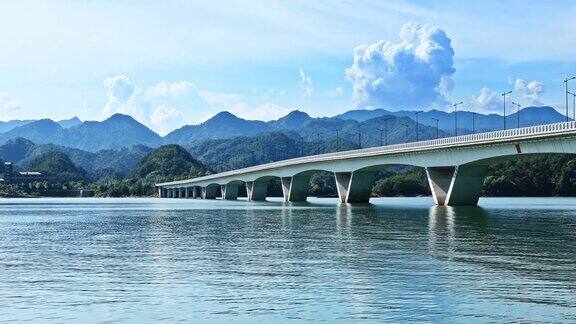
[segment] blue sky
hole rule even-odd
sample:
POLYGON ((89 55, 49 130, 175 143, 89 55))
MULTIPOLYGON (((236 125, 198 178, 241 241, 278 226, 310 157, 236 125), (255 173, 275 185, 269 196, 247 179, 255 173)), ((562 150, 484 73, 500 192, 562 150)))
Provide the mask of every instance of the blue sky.
POLYGON ((19 118, 47 118, 60 119, 78 116, 84 120, 101 120, 116 112, 128 113, 162 134, 182 125, 198 123, 225 109, 247 119, 274 119, 296 108, 315 116, 330 116, 353 108, 420 109, 448 109, 450 103, 463 100, 467 109, 485 112, 499 112, 501 90, 515 90, 511 97, 524 105, 547 104, 563 110, 563 78, 576 74, 575 56, 576 46, 576 3, 568 1, 250 1, 58 1, 24 1, 0 3, 0 36, 4 41, 0 51, 0 119, 5 120, 19 118))

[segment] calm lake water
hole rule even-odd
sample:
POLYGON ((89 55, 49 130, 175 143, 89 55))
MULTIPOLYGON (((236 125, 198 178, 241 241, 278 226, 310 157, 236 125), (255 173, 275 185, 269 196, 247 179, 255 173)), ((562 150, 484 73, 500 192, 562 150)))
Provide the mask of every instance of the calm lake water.
POLYGON ((0 200, 0 321, 69 322, 100 322, 213 321, 222 322, 321 321, 328 322, 387 321, 452 322, 521 321, 576 322, 576 199, 481 199, 482 208, 459 208, 431 207, 431 198, 382 198, 367 206, 338 206, 333 199, 312 199, 306 204, 283 206, 279 201, 262 203, 165 199, 62 199, 0 200))

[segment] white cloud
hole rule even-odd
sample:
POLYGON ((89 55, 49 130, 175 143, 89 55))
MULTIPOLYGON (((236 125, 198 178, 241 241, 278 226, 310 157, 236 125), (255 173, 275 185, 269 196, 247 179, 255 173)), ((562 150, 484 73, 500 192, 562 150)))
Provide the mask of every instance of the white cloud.
POLYGON ((171 82, 165 81, 161 81, 147 88, 141 88, 136 85, 125 75, 118 75, 104 79, 104 87, 107 101, 102 111, 103 117, 108 117, 112 114, 117 113, 127 114, 162 134, 183 124, 182 115, 182 108, 188 108, 193 103, 192 98, 197 95, 197 91, 194 85, 187 81, 171 82))
POLYGON ((269 102, 257 105, 250 105, 246 103, 245 98, 242 94, 232 93, 226 93, 203 91, 199 91, 198 94, 202 98, 213 108, 219 111, 226 110, 244 119, 267 121, 277 119, 289 113, 291 109, 269 102))
POLYGON ((14 119, 22 110, 23 105, 22 102, 14 99, 7 93, 0 93, 0 118, 5 119, 14 119))
POLYGON ((479 112, 488 113, 501 112, 503 107, 502 102, 502 95, 485 87, 480 90, 479 96, 473 96, 471 101, 471 105, 475 111, 479 112))
POLYGON ((101 113, 106 117, 116 113, 128 114, 141 122, 146 122, 147 120, 146 116, 149 109, 147 103, 142 101, 142 90, 132 83, 128 77, 124 75, 119 75, 107 78, 106 78, 103 83, 106 95, 107 101, 101 113))
POLYGON ((399 33, 400 41, 396 43, 381 40, 374 44, 358 46, 354 50, 354 60, 352 66, 346 69, 346 75, 353 85, 353 95, 359 107, 381 107, 391 109, 414 108, 422 108, 427 105, 440 106, 447 102, 445 95, 452 90, 453 85, 452 76, 455 71, 453 64, 454 51, 451 45, 451 41, 443 30, 428 24, 420 25, 413 23, 406 23, 399 33))
POLYGON ((545 92, 545 88, 543 83, 536 81, 532 81, 528 83, 522 79, 517 79, 514 83, 514 89, 520 96, 522 102, 529 105, 534 105, 538 106, 542 105, 540 98, 545 92))
POLYGON ((310 76, 306 74, 302 68, 300 68, 299 71, 300 80, 298 84, 303 96, 307 97, 311 97, 313 95, 314 91, 312 80, 310 76))
POLYGON ((151 122, 156 126, 160 133, 164 134, 172 130, 175 124, 178 124, 180 120, 182 115, 181 111, 169 106, 165 105, 160 105, 153 110, 151 117, 151 122))
POLYGON ((324 94, 330 97, 338 97, 342 95, 343 93, 343 88, 341 87, 337 87, 335 88, 324 92, 324 94))

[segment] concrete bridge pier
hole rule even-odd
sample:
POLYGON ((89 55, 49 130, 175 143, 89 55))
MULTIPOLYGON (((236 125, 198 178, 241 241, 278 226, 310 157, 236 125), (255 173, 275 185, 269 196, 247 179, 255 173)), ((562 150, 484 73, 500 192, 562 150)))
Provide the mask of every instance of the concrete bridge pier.
POLYGON ((183 190, 185 190, 185 197, 187 200, 190 196, 190 188, 187 187, 183 190))
POLYGON ((284 199, 285 202, 291 202, 306 201, 308 193, 310 180, 311 175, 298 175, 290 177, 282 177, 281 180, 284 199))
POLYGON ((268 181, 248 181, 250 182, 246 182, 246 188, 248 201, 265 201, 266 199, 267 192, 268 186, 268 181))
POLYGON ((198 187, 194 186, 192 188, 191 186, 192 195, 192 199, 194 199, 198 198, 197 192, 197 188, 198 187))
POLYGON ((221 193, 222 199, 227 200, 236 200, 238 196, 239 188, 239 184, 237 183, 230 183, 225 185, 221 185, 221 193))
POLYGON ((340 202, 351 203, 368 203, 371 195, 371 191, 377 171, 356 171, 354 172, 341 172, 335 173, 335 178, 340 202))
POLYGON ((434 200, 437 205, 462 206, 476 206, 480 196, 484 180, 488 169, 488 165, 461 165, 459 166, 435 167, 430 167, 426 168, 427 175, 434 200))

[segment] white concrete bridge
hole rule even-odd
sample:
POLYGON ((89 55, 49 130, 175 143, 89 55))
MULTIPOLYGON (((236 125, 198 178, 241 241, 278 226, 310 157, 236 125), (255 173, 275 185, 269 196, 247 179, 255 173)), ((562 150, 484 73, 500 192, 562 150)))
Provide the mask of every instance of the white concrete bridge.
POLYGON ((334 173, 340 201, 344 203, 369 202, 376 173, 391 165, 411 165, 425 168, 435 203, 439 205, 477 205, 488 166, 494 163, 520 156, 554 153, 576 153, 576 121, 552 124, 431 140, 295 158, 191 179, 157 184, 160 198, 192 198, 215 199, 220 191, 222 199, 237 199, 240 186, 246 186, 248 200, 265 200, 269 181, 274 178, 281 178, 284 200, 288 202, 306 200, 311 175, 319 171, 326 171, 334 173))

